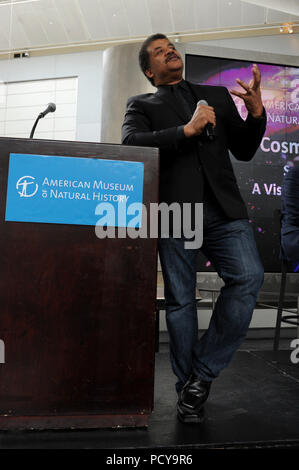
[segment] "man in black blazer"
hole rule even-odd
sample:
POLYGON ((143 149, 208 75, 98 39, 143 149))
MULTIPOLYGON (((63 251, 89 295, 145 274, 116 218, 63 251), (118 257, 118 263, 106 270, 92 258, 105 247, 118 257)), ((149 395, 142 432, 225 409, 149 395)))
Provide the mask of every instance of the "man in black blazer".
POLYGON ((230 91, 243 99, 248 111, 248 117, 245 122, 241 118, 227 89, 219 86, 201 86, 192 84, 182 79, 183 67, 182 58, 171 42, 161 33, 148 38, 140 48, 139 60, 142 71, 157 89, 155 94, 150 93, 132 97, 128 101, 122 132, 122 144, 129 145, 158 147, 160 151, 160 202, 185 204, 204 202, 203 244, 201 249, 212 263, 225 284, 217 301, 208 330, 199 340, 195 299, 197 250, 185 248, 185 238, 159 238, 158 246, 165 287, 166 317, 170 341, 171 366, 178 379, 176 386, 178 397, 177 411, 179 419, 184 422, 201 422, 203 418, 203 406, 209 394, 211 383, 228 363, 246 335, 259 289, 263 281, 263 270, 256 247, 245 205, 241 197, 232 168, 228 150, 239 160, 248 161, 252 159, 260 143, 265 130, 266 118, 261 98, 259 69, 255 64, 252 69, 253 79, 249 85, 237 79, 246 92, 230 91), (201 100, 205 100, 206 104, 197 104, 201 100))

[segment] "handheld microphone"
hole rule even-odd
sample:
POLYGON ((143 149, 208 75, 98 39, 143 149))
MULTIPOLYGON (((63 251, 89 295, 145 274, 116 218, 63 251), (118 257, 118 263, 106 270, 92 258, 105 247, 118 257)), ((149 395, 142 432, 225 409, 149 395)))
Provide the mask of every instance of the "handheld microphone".
POLYGON ((55 112, 56 110, 56 105, 53 103, 49 103, 47 109, 43 112, 41 112, 39 116, 41 117, 39 118, 44 118, 47 114, 51 112, 55 112))
POLYGON ((45 111, 40 113, 37 118, 34 124, 30 134, 30 139, 32 139, 34 135, 35 130, 39 120, 42 118, 44 118, 47 114, 51 112, 55 112, 56 110, 56 105, 53 103, 49 103, 45 111))
MULTIPOLYGON (((211 123, 207 123, 204 130, 205 130, 205 134, 208 140, 210 141, 214 141, 216 137, 215 129, 211 123)), ((199 101, 198 101, 197 105, 203 105, 208 106, 208 104, 206 100, 201 100, 199 101)))

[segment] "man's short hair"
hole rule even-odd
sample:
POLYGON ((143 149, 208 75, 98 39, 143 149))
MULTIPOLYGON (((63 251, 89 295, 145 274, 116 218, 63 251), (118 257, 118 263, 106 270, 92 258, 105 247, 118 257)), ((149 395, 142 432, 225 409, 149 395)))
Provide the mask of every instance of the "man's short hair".
POLYGON ((154 82, 153 78, 151 78, 147 77, 145 73, 150 67, 150 59, 148 50, 147 50, 150 44, 154 41, 160 39, 168 39, 164 34, 160 33, 156 33, 148 37, 143 43, 139 52, 139 64, 142 71, 146 77, 151 83, 154 87, 154 82))

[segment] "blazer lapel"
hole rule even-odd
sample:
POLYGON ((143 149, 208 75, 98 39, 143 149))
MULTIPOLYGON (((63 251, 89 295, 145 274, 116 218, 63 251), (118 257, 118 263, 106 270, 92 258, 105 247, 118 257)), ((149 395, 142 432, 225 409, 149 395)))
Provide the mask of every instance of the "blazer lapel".
POLYGON ((180 102, 175 101, 174 97, 172 97, 170 91, 164 88, 159 88, 155 95, 161 99, 163 101, 169 106, 170 106, 173 111, 185 122, 189 121, 189 116, 187 116, 183 107, 180 102))

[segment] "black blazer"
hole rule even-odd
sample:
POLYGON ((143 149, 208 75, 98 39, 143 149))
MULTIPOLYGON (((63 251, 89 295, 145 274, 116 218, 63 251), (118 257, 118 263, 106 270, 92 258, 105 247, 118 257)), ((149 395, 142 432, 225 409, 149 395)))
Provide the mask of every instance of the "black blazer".
POLYGON ((160 202, 165 202, 169 204, 173 202, 203 202, 203 195, 204 173, 220 205, 230 219, 247 218, 247 211, 239 191, 229 156, 229 149, 238 160, 247 161, 252 159, 260 143, 266 127, 266 119, 265 110, 262 118, 254 119, 249 115, 246 121, 241 118, 229 93, 225 87, 195 85, 188 82, 193 95, 196 100, 205 99, 209 105, 214 107, 216 118, 216 127, 217 137, 214 142, 203 141, 202 137, 185 138, 183 132, 179 132, 178 127, 187 123, 189 119, 180 103, 177 102, 166 87, 162 87, 154 94, 150 93, 132 97, 128 100, 126 112, 122 129, 122 144, 129 145, 155 147, 160 148, 160 202))

